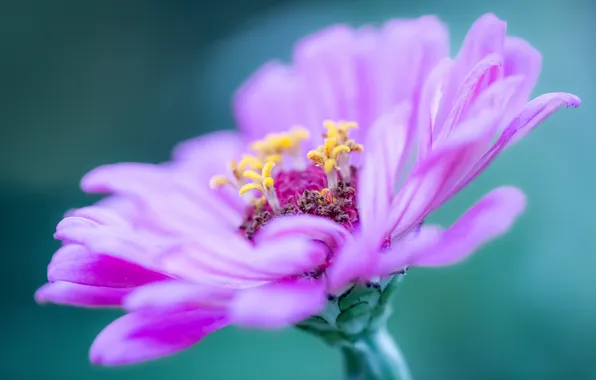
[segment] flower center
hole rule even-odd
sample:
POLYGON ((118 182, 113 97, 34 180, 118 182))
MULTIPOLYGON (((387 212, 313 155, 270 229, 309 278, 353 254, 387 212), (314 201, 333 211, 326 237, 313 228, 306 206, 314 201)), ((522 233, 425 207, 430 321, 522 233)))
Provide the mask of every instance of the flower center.
POLYGON ((306 214, 322 216, 342 225, 351 231, 358 223, 358 213, 355 196, 356 190, 357 169, 349 164, 349 152, 362 152, 363 147, 349 138, 349 129, 358 127, 355 123, 326 121, 323 124, 327 130, 323 135, 325 139, 322 145, 307 153, 308 163, 300 153, 302 141, 309 137, 307 130, 300 128, 293 128, 288 132, 269 135, 251 145, 254 155, 244 155, 240 161, 232 161, 230 167, 232 176, 215 176, 211 181, 211 186, 217 188, 227 184, 236 188, 241 196, 246 197, 249 202, 243 223, 238 228, 249 241, 269 221, 277 216, 293 214, 306 214))

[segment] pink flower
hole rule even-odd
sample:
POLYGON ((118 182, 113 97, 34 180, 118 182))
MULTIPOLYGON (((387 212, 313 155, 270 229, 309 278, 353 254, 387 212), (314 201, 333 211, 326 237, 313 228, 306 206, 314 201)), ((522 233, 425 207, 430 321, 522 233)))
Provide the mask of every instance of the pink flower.
POLYGON ((333 26, 300 42, 296 47, 292 66, 269 62, 238 91, 234 107, 241 133, 218 132, 186 142, 175 148, 173 162, 157 165, 126 163, 96 168, 82 179, 82 189, 111 195, 94 206, 71 211, 57 227, 56 238, 64 242, 48 267, 48 283, 35 293, 38 301, 88 306, 121 306, 129 312, 101 332, 91 348, 91 361, 109 365, 126 364, 168 355, 191 346, 206 335, 229 324, 273 328, 295 324, 322 311, 329 295, 339 295, 355 281, 365 282, 397 273, 410 266, 442 266, 460 261, 488 241, 506 232, 526 205, 523 194, 513 187, 501 187, 490 192, 447 229, 424 224, 424 219, 478 175, 500 153, 562 105, 578 106, 578 97, 563 93, 546 94, 527 102, 540 70, 540 54, 525 41, 505 36, 505 22, 486 14, 472 26, 456 59, 448 58, 448 35, 443 25, 433 17, 390 21, 380 29, 333 26))

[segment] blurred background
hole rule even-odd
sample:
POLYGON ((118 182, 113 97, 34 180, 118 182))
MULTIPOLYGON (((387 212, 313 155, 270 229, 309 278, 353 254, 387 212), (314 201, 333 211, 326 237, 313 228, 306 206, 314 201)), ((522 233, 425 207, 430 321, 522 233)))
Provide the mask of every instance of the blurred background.
POLYGON ((326 25, 343 21, 355 25, 380 22, 390 18, 438 14, 450 27, 455 54, 468 27, 481 14, 491 11, 509 22, 509 33, 526 38, 543 53, 544 67, 536 92, 565 91, 579 94, 584 105, 576 110, 561 110, 518 145, 499 158, 489 171, 436 215, 434 221, 449 222, 483 194, 498 184, 515 184, 527 192, 530 207, 511 233, 486 247, 464 264, 438 270, 412 269, 394 301, 395 310, 390 327, 406 355, 416 379, 596 379, 596 266, 594 210, 596 206, 594 164, 596 74, 594 41, 596 5, 589 0, 525 0, 502 2, 483 0, 365 0, 357 1, 225 0, 206 2, 182 0, 160 1, 42 1, 25 0, 0 3, 1 89, 0 190, 3 264, 0 268, 2 293, 0 378, 5 379, 289 379, 341 379, 340 355, 317 340, 290 329, 278 332, 253 331, 230 328, 208 337, 200 345, 173 357, 127 368, 98 368, 88 364, 88 348, 97 333, 120 312, 35 305, 32 293, 45 282, 46 267, 58 243, 52 240, 53 229, 65 210, 95 201, 77 188, 80 177, 95 166, 122 161, 167 161, 171 147, 181 140, 213 130, 234 127, 229 105, 234 90, 250 73, 271 57, 288 58, 293 41, 326 25))

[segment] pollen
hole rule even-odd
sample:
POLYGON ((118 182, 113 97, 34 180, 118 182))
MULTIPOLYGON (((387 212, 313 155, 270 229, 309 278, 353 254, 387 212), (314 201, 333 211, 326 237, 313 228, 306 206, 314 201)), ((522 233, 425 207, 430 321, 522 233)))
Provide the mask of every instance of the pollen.
POLYGON ((353 140, 349 139, 349 133, 350 129, 357 128, 357 123, 344 121, 334 122, 329 120, 322 123, 327 130, 323 135, 325 139, 323 144, 316 149, 312 150, 307 153, 307 158, 325 171, 328 179, 328 186, 331 190, 337 187, 337 171, 339 170, 342 175, 343 180, 349 183, 351 180, 348 154, 351 152, 363 152, 363 146, 358 144, 353 140))
POLYGON ((284 154, 287 154, 291 156, 299 154, 300 147, 302 142, 310 137, 309 131, 301 127, 295 127, 286 132, 280 133, 268 134, 264 139, 256 141, 251 145, 251 149, 256 152, 259 157, 266 161, 272 161, 277 163, 281 162, 284 154))

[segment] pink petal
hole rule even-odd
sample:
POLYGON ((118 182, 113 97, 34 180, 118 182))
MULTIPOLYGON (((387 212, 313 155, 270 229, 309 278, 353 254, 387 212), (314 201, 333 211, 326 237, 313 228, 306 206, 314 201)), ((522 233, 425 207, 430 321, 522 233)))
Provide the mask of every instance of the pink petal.
POLYGON ((382 277, 396 273, 413 264, 420 254, 426 253, 429 249, 437 247, 443 232, 439 226, 423 226, 418 230, 413 231, 408 235, 397 241, 393 241, 389 249, 381 253, 376 267, 370 275, 382 277))
POLYGON ((507 232, 524 209, 526 204, 524 194, 519 190, 513 187, 500 187, 490 192, 464 214, 460 219, 444 232, 436 245, 415 257, 412 264, 420 266, 441 266, 453 264, 466 258, 485 243, 507 232))
POLYGON ((163 281, 150 284, 137 288, 124 299, 124 308, 131 312, 144 310, 148 311, 171 312, 188 310, 200 308, 214 310, 219 306, 220 307, 230 298, 235 290, 227 288, 208 286, 179 281, 163 281))
POLYGON ((227 321, 223 317, 206 314, 201 311, 184 311, 186 312, 151 314, 139 312, 127 314, 113 322, 98 335, 93 344, 90 351, 90 360, 96 364, 113 366, 131 364, 162 357, 170 355, 190 347, 207 335, 227 325, 227 321))
POLYGON ((556 110, 563 106, 576 108, 582 103, 578 96, 566 93, 548 93, 540 96, 531 101, 513 120, 505 129, 497 141, 466 175, 463 181, 458 186, 458 190, 465 186, 492 163, 492 162, 507 146, 520 139, 532 130, 556 110))
POLYGON ((412 102, 415 109, 421 90, 421 85, 440 60, 448 56, 449 52, 449 37, 446 27, 435 16, 424 16, 417 19, 407 20, 392 20, 386 23, 380 32, 379 51, 375 58, 379 64, 376 70, 378 79, 374 84, 377 85, 377 105, 376 114, 381 115, 391 110, 398 104, 404 101, 412 102))
POLYGON ((365 281, 374 275, 372 272, 376 266, 381 245, 376 237, 369 239, 368 234, 360 234, 355 237, 353 242, 345 245, 342 249, 336 251, 330 266, 326 272, 328 291, 333 294, 337 293, 353 282, 360 281, 365 281))
POLYGON ((309 128, 319 128, 322 119, 317 119, 314 124, 308 119, 309 99, 310 94, 306 89, 303 82, 303 78, 297 75, 294 69, 276 62, 271 62, 263 66, 244 83, 236 93, 234 99, 234 114, 240 129, 246 136, 249 141, 261 139, 267 134, 286 130, 296 125, 300 125, 309 128))
POLYGON ((305 237, 291 236, 276 239, 271 242, 263 243, 254 248, 246 249, 236 244, 232 246, 233 236, 223 237, 218 242, 214 236, 199 243, 193 242, 182 246, 177 250, 173 250, 159 259, 160 266, 170 273, 194 282, 203 282, 208 279, 215 280, 219 278, 219 282, 227 278, 232 282, 239 280, 243 282, 254 282, 275 280, 281 278, 298 275, 316 268, 324 263, 327 256, 328 248, 305 237))
POLYGON ((464 122, 450 138, 443 141, 431 152, 428 157, 416 165, 391 205, 391 220, 389 226, 395 236, 410 229, 418 223, 434 209, 439 206, 443 194, 448 193, 461 179, 477 161, 484 151, 493 134, 494 127, 499 119, 499 113, 487 111, 481 115, 464 122))
POLYGON ((291 237, 303 237, 312 240, 319 240, 324 242, 331 247, 339 247, 344 245, 347 241, 351 239, 351 234, 344 228, 340 225, 328 219, 321 217, 302 214, 304 215, 291 215, 278 217, 268 223, 255 237, 255 242, 260 245, 264 245, 268 244, 275 245, 279 245, 275 240, 291 237))
POLYGON ((319 312, 324 306, 326 302, 326 295, 323 282, 318 280, 303 279, 298 281, 289 281, 267 285, 244 291, 239 293, 231 305, 230 316, 233 322, 240 325, 263 328, 279 328, 297 323, 306 318, 319 312))
POLYGON ((445 58, 436 65, 424 82, 420 99, 420 105, 418 109, 417 119, 419 142, 418 156, 422 158, 426 157, 433 143, 433 132, 435 125, 435 121, 442 95, 443 89, 453 69, 454 62, 449 58, 445 58))
POLYGON ((473 67, 463 80, 454 96, 450 111, 443 125, 439 125, 435 126, 436 130, 433 130, 433 139, 439 140, 446 137, 456 128, 460 127, 459 123, 462 119, 467 111, 479 95, 487 86, 495 81, 502 76, 502 57, 496 54, 492 54, 485 57, 473 67))
POLYGON ((85 247, 90 251, 96 253, 109 255, 147 267, 152 266, 153 257, 163 249, 154 240, 156 236, 148 236, 135 234, 135 232, 127 228, 119 227, 104 226, 87 219, 78 217, 65 217, 58 225, 54 237, 67 243, 72 243, 81 245, 85 247))
POLYGON ((230 160, 237 159, 240 153, 244 151, 245 145, 239 133, 232 131, 218 131, 212 133, 188 140, 178 144, 173 151, 173 160, 190 168, 197 170, 197 175, 200 175, 208 181, 211 176, 227 172, 230 160))
POLYGON ((172 164, 157 165, 133 163, 122 163, 98 167, 85 175, 81 181, 81 186, 85 191, 95 193, 116 193, 130 197, 141 203, 148 219, 146 223, 158 227, 167 228, 169 232, 181 231, 188 231, 190 227, 197 225, 220 225, 225 223, 236 226, 241 222, 242 218, 240 203, 222 201, 217 192, 207 188, 208 177, 202 176, 202 181, 197 182, 194 174, 187 172, 172 164))
POLYGON ((308 91, 307 99, 312 99, 312 103, 315 108, 313 115, 319 119, 316 124, 326 119, 343 120, 356 120, 358 115, 354 112, 358 111, 358 90, 355 72, 355 32, 350 27, 343 25, 336 25, 327 28, 303 39, 296 44, 293 54, 293 59, 297 72, 304 78, 308 91))
POLYGON ((69 244, 60 248, 53 257, 48 269, 48 278, 49 282, 64 281, 86 285, 103 287, 124 288, 139 286, 152 282, 167 279, 167 276, 142 267, 140 265, 107 255, 90 252, 83 245, 69 244))
POLYGON ((498 18, 493 14, 485 14, 478 19, 471 27, 455 60, 455 64, 452 77, 445 89, 437 117, 436 125, 440 125, 444 124, 451 110, 455 95, 464 79, 477 64, 488 55, 495 54, 499 56, 503 56, 504 43, 506 36, 506 23, 498 18))
POLYGON ((504 67, 506 76, 521 75, 525 76, 525 81, 524 86, 520 89, 519 96, 520 101, 527 102, 533 90, 541 70, 542 64, 542 57, 539 51, 537 50, 525 40, 514 37, 506 37, 504 47, 504 67))
POLYGON ((410 104, 404 103, 391 113, 384 116, 370 129, 366 144, 366 149, 363 166, 358 177, 357 197, 359 208, 359 215, 361 230, 365 233, 375 232, 380 243, 387 233, 380 226, 387 225, 388 214, 399 176, 403 172, 414 141, 414 124, 410 122, 410 104))
POLYGON ((77 306, 86 307, 111 307, 120 306, 125 295, 129 293, 131 289, 119 288, 109 288, 83 285, 60 281, 46 284, 37 290, 35 294, 35 300, 39 303, 52 303, 77 306))

